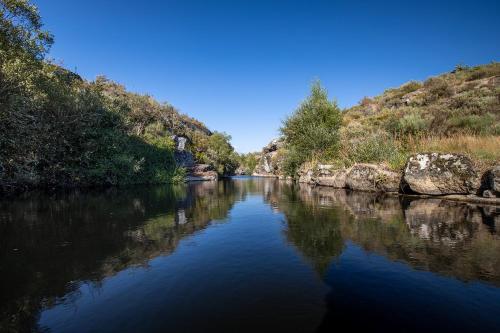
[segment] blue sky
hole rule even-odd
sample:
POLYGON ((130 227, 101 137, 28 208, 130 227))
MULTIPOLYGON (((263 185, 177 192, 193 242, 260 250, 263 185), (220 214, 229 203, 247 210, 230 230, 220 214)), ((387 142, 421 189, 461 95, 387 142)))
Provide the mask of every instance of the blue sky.
POLYGON ((94 0, 78 1, 56 0, 34 0, 41 12, 46 28, 56 36, 50 56, 90 80, 100 73, 123 84, 130 90, 151 95, 162 101, 168 101, 181 111, 206 123, 211 129, 226 132, 233 137, 232 143, 239 152, 257 151, 277 135, 281 120, 295 109, 307 95, 311 82, 318 78, 342 107, 353 106, 364 96, 372 96, 413 79, 420 80, 452 69, 458 63, 473 65, 500 60, 500 1, 263 1, 259 0, 237 1, 142 1, 94 0))

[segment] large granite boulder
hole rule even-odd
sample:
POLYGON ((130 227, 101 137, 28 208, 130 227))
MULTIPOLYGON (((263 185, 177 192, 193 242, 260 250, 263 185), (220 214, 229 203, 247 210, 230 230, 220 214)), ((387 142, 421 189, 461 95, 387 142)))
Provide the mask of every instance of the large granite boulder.
POLYGON ((377 192, 399 192, 400 184, 401 177, 399 173, 389 170, 383 166, 372 164, 355 164, 349 171, 346 176, 346 187, 355 190, 377 192))
POLYGON ((404 179, 405 185, 412 191, 421 194, 435 195, 456 194, 465 194, 474 193, 479 187, 479 178, 471 160, 467 157, 459 154, 423 153, 414 155, 409 158, 404 171, 404 179))
POLYGON ((315 178, 315 184, 322 186, 327 186, 335 188, 346 188, 346 177, 350 169, 336 169, 330 165, 318 165, 318 174, 315 178))

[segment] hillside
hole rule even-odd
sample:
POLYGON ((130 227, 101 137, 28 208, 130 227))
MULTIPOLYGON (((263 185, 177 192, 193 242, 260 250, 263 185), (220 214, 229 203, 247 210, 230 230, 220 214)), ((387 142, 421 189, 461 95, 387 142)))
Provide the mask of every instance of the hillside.
POLYGON ((500 62, 486 65, 471 67, 458 66, 452 72, 430 78, 423 82, 411 81, 398 88, 386 90, 382 95, 372 98, 365 97, 359 104, 343 111, 343 125, 341 129, 342 142, 341 159, 348 163, 353 162, 388 161, 395 168, 400 167, 407 154, 420 150, 427 150, 465 153, 484 163, 490 164, 500 159, 500 144, 499 140, 500 130, 500 62))
POLYGON ((176 164, 174 157, 176 146, 174 139, 180 136, 185 137, 183 148, 194 157, 192 163, 203 163, 222 174, 231 173, 237 166, 236 158, 233 147, 229 143, 230 137, 222 133, 213 133, 201 122, 182 114, 168 103, 161 103, 149 96, 129 92, 121 85, 100 76, 91 82, 45 58, 53 42, 53 36, 42 29, 41 18, 36 7, 24 1, 0 2, 0 109, 0 192, 9 192, 33 188, 142 184, 176 182, 184 181, 186 169, 176 164))
POLYGON ((423 82, 411 81, 397 88, 388 89, 382 94, 372 98, 366 97, 356 106, 341 110, 334 101, 329 101, 325 90, 317 82, 313 85, 311 95, 281 125, 282 138, 264 147, 254 173, 263 176, 287 176, 296 177, 319 164, 326 164, 338 169, 348 168, 358 163, 375 163, 400 173, 411 154, 425 152, 459 153, 469 157, 479 171, 488 170, 500 161, 500 62, 473 67, 458 66, 451 72, 430 78, 423 82))

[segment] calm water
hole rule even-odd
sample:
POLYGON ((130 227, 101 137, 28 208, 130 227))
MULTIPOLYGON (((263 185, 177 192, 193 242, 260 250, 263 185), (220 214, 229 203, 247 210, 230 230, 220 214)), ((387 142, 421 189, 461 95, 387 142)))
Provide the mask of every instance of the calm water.
POLYGON ((291 185, 270 179, 237 178, 233 180, 171 187, 154 187, 60 194, 31 194, 15 200, 0 200, 0 331, 97 332, 326 332, 341 331, 343 327, 368 329, 372 332, 410 331, 431 332, 500 332, 500 209, 429 199, 414 199, 291 185))

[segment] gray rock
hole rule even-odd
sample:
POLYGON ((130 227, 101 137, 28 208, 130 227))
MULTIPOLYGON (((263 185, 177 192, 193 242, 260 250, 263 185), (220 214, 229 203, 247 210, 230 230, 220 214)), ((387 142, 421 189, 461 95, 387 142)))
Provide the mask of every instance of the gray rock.
POLYGON ((310 169, 306 170, 304 170, 299 173, 299 183, 315 184, 313 176, 314 176, 314 171, 310 169))
POLYGON ((271 141, 268 145, 263 148, 259 162, 256 167, 254 171, 253 175, 258 176, 268 176, 275 177, 280 175, 280 159, 278 155, 278 149, 283 146, 283 142, 277 139, 271 141))
POLYGON ((197 164, 187 169, 189 175, 186 177, 186 181, 214 181, 218 180, 218 175, 211 165, 207 164, 197 164))
POLYGON ((175 151, 174 154, 174 159, 176 163, 177 166, 186 168, 193 167, 195 163, 193 155, 189 152, 185 150, 183 151, 175 151))
POLYGON ((331 170, 328 175, 324 174, 322 174, 318 175, 315 179, 316 184, 322 186, 327 186, 335 188, 346 188, 346 177, 350 169, 342 169, 338 170, 331 170))
POLYGON ((500 197, 500 165, 496 165, 496 166, 487 172, 487 189, 489 189, 494 196, 499 197, 500 197))
POLYGON ((491 191, 493 190, 485 190, 484 192, 483 190, 483 194, 482 196, 486 198, 494 198, 497 196, 491 191))
POLYGON ((474 189, 479 188, 479 178, 471 160, 467 157, 459 154, 424 153, 411 156, 406 165, 404 172, 404 182, 411 190, 417 193, 433 195, 456 194, 464 194, 475 193, 474 189))
POLYGON ((389 170, 381 166, 372 164, 355 164, 346 175, 346 187, 354 190, 378 192, 378 191, 385 192, 399 192, 401 174, 389 170))
POLYGON ((174 141, 176 146, 175 147, 176 151, 183 152, 181 151, 185 151, 187 142, 188 142, 188 139, 185 137, 174 135, 171 137, 174 141))

